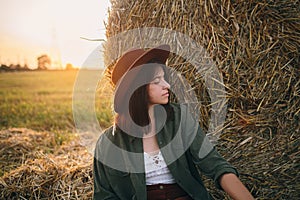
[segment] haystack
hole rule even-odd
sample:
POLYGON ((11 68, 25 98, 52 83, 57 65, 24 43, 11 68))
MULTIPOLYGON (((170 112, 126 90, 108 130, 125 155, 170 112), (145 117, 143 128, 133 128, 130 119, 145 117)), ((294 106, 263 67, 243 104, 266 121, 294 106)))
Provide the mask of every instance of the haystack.
MULTIPOLYGON (((126 32, 138 28, 155 27, 175 31, 186 35, 206 50, 217 67, 224 85, 226 99, 227 111, 226 118, 218 143, 219 150, 241 172, 241 178, 255 197, 259 199, 295 199, 300 198, 299 168, 300 154, 299 142, 300 92, 300 65, 299 60, 300 38, 300 2, 295 0, 263 1, 195 0, 186 1, 174 0, 111 0, 111 8, 106 26, 107 28, 106 34, 109 39, 126 32)), ((204 83, 203 77, 196 73, 196 68, 180 55, 172 55, 167 64, 173 67, 188 80, 202 105, 199 109, 201 116, 200 122, 204 128, 208 130, 211 111, 211 98, 204 83)), ((127 48, 142 38, 136 37, 128 37, 116 44, 105 43, 104 51, 106 66, 110 69, 115 59, 127 48)), ((216 198, 226 198, 222 192, 210 189, 216 198)), ((172 37, 168 39, 170 43, 174 42, 172 37)))

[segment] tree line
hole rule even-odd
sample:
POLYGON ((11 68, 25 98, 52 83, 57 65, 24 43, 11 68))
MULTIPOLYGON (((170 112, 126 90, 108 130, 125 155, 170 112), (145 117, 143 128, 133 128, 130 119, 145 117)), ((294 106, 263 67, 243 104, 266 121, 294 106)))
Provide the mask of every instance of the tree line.
MULTIPOLYGON (((28 71, 43 70, 47 70, 51 69, 51 66, 52 62, 50 57, 46 54, 43 54, 37 57, 37 68, 33 69, 31 68, 26 64, 23 65, 19 64, 8 64, 10 65, 2 64, 0 66, 0 72, 20 71, 28 71)), ((72 64, 68 63, 67 63, 65 67, 65 70, 74 70, 77 68, 74 68, 72 64)))

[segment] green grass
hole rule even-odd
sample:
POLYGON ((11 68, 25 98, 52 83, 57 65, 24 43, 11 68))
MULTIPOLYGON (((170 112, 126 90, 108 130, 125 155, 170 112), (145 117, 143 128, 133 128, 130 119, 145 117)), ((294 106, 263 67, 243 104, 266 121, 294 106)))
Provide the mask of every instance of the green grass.
MULTIPOLYGON (((0 73, 0 129, 5 129, 13 127, 23 127, 38 130, 61 131, 67 131, 74 130, 75 126, 74 125, 72 109, 72 101, 73 89, 77 74, 77 71, 34 71, 30 72, 0 73)), ((106 97, 102 97, 101 94, 97 94, 96 104, 95 106, 97 119, 102 127, 106 127, 111 123, 112 115, 111 110, 109 105, 110 101, 106 97)))

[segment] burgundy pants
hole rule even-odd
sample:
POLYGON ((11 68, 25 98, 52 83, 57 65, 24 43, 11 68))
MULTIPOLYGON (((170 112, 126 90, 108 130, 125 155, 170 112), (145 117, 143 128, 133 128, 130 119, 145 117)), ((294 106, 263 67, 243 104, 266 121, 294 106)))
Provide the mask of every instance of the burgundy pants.
POLYGON ((192 198, 177 184, 158 184, 156 185, 148 185, 147 188, 147 200, 192 200, 192 198))

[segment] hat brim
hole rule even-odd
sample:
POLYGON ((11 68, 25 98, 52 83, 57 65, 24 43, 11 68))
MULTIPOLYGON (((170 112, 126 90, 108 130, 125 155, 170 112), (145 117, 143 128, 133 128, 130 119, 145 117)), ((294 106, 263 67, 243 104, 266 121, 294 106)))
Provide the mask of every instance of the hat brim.
POLYGON ((117 82, 115 90, 114 101, 114 109, 116 113, 124 112, 124 108, 121 107, 123 106, 128 107, 128 105, 124 105, 124 99, 126 103, 128 101, 130 97, 124 98, 128 94, 128 90, 138 73, 141 69, 142 68, 138 66, 140 66, 147 63, 153 59, 157 60, 161 63, 165 63, 169 56, 170 52, 170 46, 165 44, 154 48, 152 48, 148 50, 135 60, 132 64, 124 74, 117 82), (129 73, 127 73, 131 70, 133 71, 129 73), (134 70, 132 70, 134 68, 137 68, 134 70))

